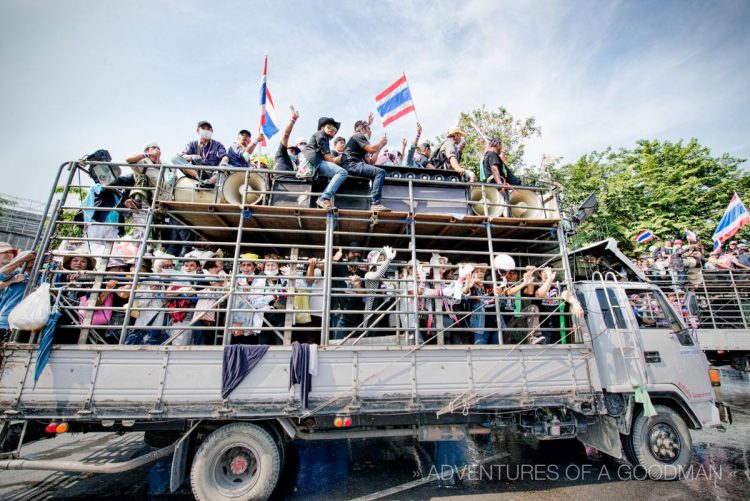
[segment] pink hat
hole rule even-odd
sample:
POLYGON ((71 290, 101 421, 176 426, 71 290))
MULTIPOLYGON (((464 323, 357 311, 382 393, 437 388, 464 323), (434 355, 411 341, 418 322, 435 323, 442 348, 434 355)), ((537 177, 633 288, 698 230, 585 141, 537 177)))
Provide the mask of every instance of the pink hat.
POLYGON ((0 242, 0 253, 4 253, 9 251, 13 251, 13 255, 15 258, 18 254, 18 249, 12 247, 9 243, 5 242, 0 242))

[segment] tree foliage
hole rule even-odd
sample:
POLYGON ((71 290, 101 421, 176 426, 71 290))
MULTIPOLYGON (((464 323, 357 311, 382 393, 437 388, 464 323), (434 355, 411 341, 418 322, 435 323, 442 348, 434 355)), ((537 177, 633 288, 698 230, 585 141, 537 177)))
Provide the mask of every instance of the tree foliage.
POLYGON ((704 243, 709 241, 734 191, 750 194, 750 176, 738 168, 744 160, 725 154, 718 157, 712 156, 710 149, 691 139, 688 143, 653 140, 639 140, 633 149, 607 150, 584 155, 577 162, 553 168, 554 179, 563 185, 564 206, 573 207, 581 203, 592 191, 597 193, 599 204, 596 213, 581 226, 572 244, 581 245, 612 236, 618 240, 624 250, 637 248, 632 239, 644 228, 653 231, 659 238, 678 237, 683 238, 685 228, 696 232, 704 243))
MULTIPOLYGON (((537 126, 535 117, 523 119, 515 119, 503 106, 494 111, 488 110, 483 106, 466 113, 460 113, 458 125, 466 134, 466 145, 462 154, 462 166, 471 170, 478 174, 485 148, 484 141, 472 126, 472 121, 485 135, 501 138, 506 154, 506 163, 516 174, 521 175, 527 174, 531 169, 527 167, 524 161, 525 143, 529 138, 541 136, 541 128, 537 126)), ((441 136, 436 140, 439 145, 445 137, 441 136)))

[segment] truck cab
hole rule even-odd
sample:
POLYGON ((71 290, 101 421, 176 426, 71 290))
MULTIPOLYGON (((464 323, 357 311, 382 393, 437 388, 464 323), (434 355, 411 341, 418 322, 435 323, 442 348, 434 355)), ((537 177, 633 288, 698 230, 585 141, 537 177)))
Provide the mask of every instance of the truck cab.
MULTIPOLYGON (((658 466, 668 479, 689 463, 691 443, 688 430, 722 426, 722 422, 731 422, 731 411, 716 400, 708 375, 709 364, 695 336, 670 304, 662 291, 653 284, 634 282, 618 282, 612 272, 604 276, 595 272, 595 280, 576 282, 576 291, 587 312, 587 322, 608 416, 601 421, 602 428, 609 426, 610 442, 616 450, 619 446, 632 463, 648 469, 658 466), (621 444, 615 443, 619 432, 621 444)), ((607 452, 606 440, 596 444, 607 452)), ((616 451, 608 453, 617 456, 616 451)))

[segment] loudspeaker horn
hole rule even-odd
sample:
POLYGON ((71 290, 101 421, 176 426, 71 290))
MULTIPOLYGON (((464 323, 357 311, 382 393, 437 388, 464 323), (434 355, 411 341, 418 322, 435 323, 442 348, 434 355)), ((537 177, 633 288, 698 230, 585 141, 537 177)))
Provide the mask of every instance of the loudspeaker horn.
POLYGON ((266 185, 264 177, 255 172, 249 173, 247 177, 247 184, 245 184, 245 172, 235 172, 227 177, 222 186, 222 194, 228 203, 238 205, 243 203, 243 194, 244 196, 244 204, 249 205, 255 205, 262 201, 264 197, 263 191, 266 191, 266 185))
POLYGON ((470 202, 474 213, 481 216, 487 216, 494 217, 499 215, 502 209, 501 202, 501 196, 499 192, 496 188, 485 186, 484 189, 484 195, 481 187, 472 188, 470 194, 470 202))
MULTIPOLYGON (((174 188, 174 200, 178 202, 188 202, 210 204, 215 203, 216 193, 214 189, 203 189, 198 187, 200 183, 196 180, 186 176, 178 179, 174 188)), ((223 200, 219 200, 220 204, 223 200)))
POLYGON ((545 219, 545 212, 542 208, 541 200, 536 192, 529 190, 514 188, 509 197, 510 213, 512 217, 526 219, 545 219))

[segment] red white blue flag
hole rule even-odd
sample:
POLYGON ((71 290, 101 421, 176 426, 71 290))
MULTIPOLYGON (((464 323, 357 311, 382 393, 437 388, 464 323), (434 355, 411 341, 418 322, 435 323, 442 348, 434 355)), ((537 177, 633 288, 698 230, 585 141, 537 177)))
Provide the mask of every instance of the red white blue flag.
POLYGON ((265 138, 270 138, 279 131, 277 126, 277 122, 274 103, 269 89, 267 85, 267 55, 264 61, 264 66, 262 76, 260 92, 260 125, 263 131, 264 139, 261 144, 266 147, 265 138))
POLYGON ((408 85, 405 74, 402 74, 402 76, 387 88, 375 97, 377 110, 380 116, 384 127, 404 116, 415 111, 413 100, 408 85))
POLYGON ((722 243, 734 236, 744 225, 750 223, 750 215, 737 193, 735 192, 716 229, 712 237, 714 244, 714 250, 720 248, 722 243))
POLYGON ((635 242, 642 243, 646 243, 654 239, 655 235, 649 230, 644 230, 638 234, 634 239, 635 242))

